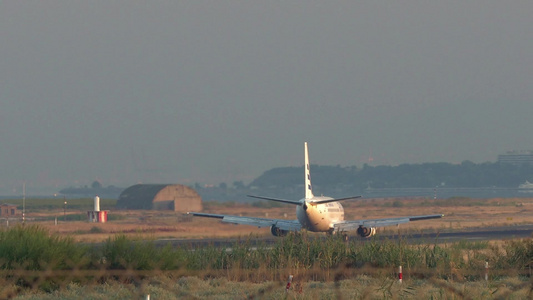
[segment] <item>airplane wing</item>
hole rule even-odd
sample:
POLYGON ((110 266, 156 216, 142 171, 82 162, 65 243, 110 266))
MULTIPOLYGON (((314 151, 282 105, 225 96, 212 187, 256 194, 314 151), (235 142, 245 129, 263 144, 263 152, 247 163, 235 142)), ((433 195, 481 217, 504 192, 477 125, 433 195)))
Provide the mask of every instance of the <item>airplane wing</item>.
POLYGON ((334 224, 335 231, 348 231, 357 229, 361 226, 371 228, 390 226, 397 225, 414 221, 440 218, 444 216, 443 214, 437 214, 433 215, 425 215, 404 217, 392 218, 375 219, 363 220, 348 220, 339 222, 334 224))
POLYGON ((188 212, 188 214, 199 217, 204 217, 215 218, 219 219, 223 222, 227 223, 236 224, 250 225, 260 227, 270 227, 273 225, 282 230, 293 231, 299 231, 301 228, 301 224, 296 220, 291 220, 273 219, 252 217, 248 217, 228 215, 214 214, 192 212, 188 212))

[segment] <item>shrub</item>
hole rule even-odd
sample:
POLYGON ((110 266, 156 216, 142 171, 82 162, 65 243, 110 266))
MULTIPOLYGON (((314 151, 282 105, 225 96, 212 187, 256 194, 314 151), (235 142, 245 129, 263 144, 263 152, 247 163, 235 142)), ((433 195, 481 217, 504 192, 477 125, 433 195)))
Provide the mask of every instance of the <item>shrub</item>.
POLYGON ((93 226, 89 231, 89 233, 103 233, 105 232, 101 227, 93 226))
POLYGON ((63 237, 55 235, 50 235, 47 230, 37 226, 26 226, 20 225, 8 230, 0 231, 0 269, 6 269, 21 268, 27 270, 60 269, 71 269, 77 267, 81 267, 88 262, 84 261, 84 256, 86 249, 82 246, 77 244, 69 237, 63 237))

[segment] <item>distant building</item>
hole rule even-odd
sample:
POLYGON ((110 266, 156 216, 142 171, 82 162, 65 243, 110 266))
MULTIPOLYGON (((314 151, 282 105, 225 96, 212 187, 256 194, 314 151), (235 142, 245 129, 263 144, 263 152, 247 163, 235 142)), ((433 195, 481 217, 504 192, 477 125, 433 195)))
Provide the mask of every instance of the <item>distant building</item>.
POLYGON ((125 189, 120 195, 116 205, 117 209, 133 209, 156 210, 172 210, 177 212, 198 211, 202 211, 202 200, 198 193, 193 189, 184 185, 174 184, 137 184, 125 189))
POLYGON ((1 204, 0 207, 0 217, 5 217, 3 218, 9 217, 13 217, 19 214, 18 213, 17 207, 16 205, 8 204, 1 204))
POLYGON ((533 151, 529 150, 524 150, 520 151, 514 150, 513 151, 509 151, 504 154, 498 155, 498 162, 501 163, 517 165, 526 164, 532 164, 533 166, 533 151))

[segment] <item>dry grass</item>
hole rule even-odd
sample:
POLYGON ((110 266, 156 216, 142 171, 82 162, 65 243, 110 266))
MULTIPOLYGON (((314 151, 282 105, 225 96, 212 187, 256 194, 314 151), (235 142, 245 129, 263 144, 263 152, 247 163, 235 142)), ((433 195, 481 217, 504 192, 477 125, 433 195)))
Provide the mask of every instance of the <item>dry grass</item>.
MULTIPOLYGON (((469 199, 461 201, 454 206, 446 206, 444 200, 404 199, 367 199, 343 203, 345 210, 346 219, 364 219, 444 213, 445 217, 440 219, 416 222, 400 225, 403 232, 417 232, 423 230, 458 230, 477 227, 489 227, 525 224, 530 224, 533 213, 533 199, 469 199)), ((46 228, 51 232, 72 235, 76 241, 89 242, 100 242, 117 233, 148 239, 175 238, 203 238, 247 236, 251 234, 262 236, 270 236, 269 229, 242 225, 225 224, 215 219, 195 218, 185 216, 181 213, 157 211, 110 211, 109 214, 120 216, 120 220, 114 220, 103 224, 91 223, 84 221, 72 221, 64 222, 62 216, 58 217, 59 224, 54 226, 54 220, 34 222, 46 228)), ((243 204, 237 204, 230 206, 208 204, 203 212, 222 214, 275 218, 296 219, 294 207, 289 205, 272 208, 261 208, 243 204)), ((45 211, 31 212, 27 214, 29 218, 53 216, 58 213, 45 211)), ((390 227, 389 231, 396 232, 396 227, 390 227)), ((77 212, 70 211, 70 213, 86 213, 81 211, 77 212)))
POLYGON ((518 299, 531 298, 533 287, 527 267, 531 257, 532 239, 508 241, 500 247, 490 247, 484 243, 454 243, 445 248, 435 245, 408 245, 391 241, 354 242, 346 243, 335 236, 321 240, 309 240, 303 235, 290 235, 285 239, 281 239, 272 247, 251 251, 247 243, 236 243, 229 253, 211 246, 193 251, 168 248, 156 248, 148 243, 132 241, 119 237, 101 247, 90 247, 74 244, 68 239, 54 237, 34 226, 20 226, 6 232, 2 238, 2 257, 14 256, 0 273, 0 299, 17 297, 21 299, 124 299, 143 298, 148 293, 155 299, 241 299, 251 298, 274 299, 411 299, 518 299), (404 281, 401 285, 397 279, 397 264, 404 265, 404 281), (484 261, 491 261, 489 280, 484 280, 484 261), (288 274, 294 275, 291 289, 285 293, 285 285, 288 274), (28 258, 32 258, 36 265, 27 264, 28 258))
MULTIPOLYGON (((406 280, 401 284, 392 277, 383 277, 377 278, 364 275, 358 275, 352 279, 330 282, 300 281, 295 277, 288 292, 286 290, 286 281, 275 282, 269 281, 256 283, 252 282, 236 282, 221 278, 201 279, 197 277, 186 277, 160 276, 151 278, 141 285, 133 283, 113 282, 103 285, 83 285, 71 283, 66 288, 50 293, 36 291, 22 294, 13 299, 143 299, 148 295, 153 299, 308 299, 531 299, 531 282, 512 277, 496 281, 456 282, 438 279, 420 280, 406 280)), ((6 290, 13 287, 5 286, 6 290)))

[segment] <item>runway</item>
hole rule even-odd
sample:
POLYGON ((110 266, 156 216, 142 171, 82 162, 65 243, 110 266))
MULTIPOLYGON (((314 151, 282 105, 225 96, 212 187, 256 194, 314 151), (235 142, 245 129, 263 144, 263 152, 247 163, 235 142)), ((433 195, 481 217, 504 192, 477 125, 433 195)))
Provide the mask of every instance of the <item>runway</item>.
MULTIPOLYGON (((436 232, 402 234, 401 230, 396 234, 389 234, 377 235, 371 238, 364 239, 354 235, 348 236, 351 241, 357 239, 361 241, 384 240, 397 240, 401 237, 410 243, 436 243, 441 244, 455 242, 463 240, 468 241, 478 241, 505 240, 519 238, 531 238, 533 234, 533 223, 528 225, 508 226, 501 227, 479 228, 466 230, 446 231, 436 232)), ((247 241, 253 246, 260 245, 269 245, 274 243, 281 238, 272 236, 273 237, 261 237, 248 239, 248 237, 236 238, 218 238, 196 239, 166 239, 156 240, 155 244, 162 247, 169 244, 174 247, 196 248, 200 248, 208 246, 223 247, 230 247, 236 243, 247 241)))

